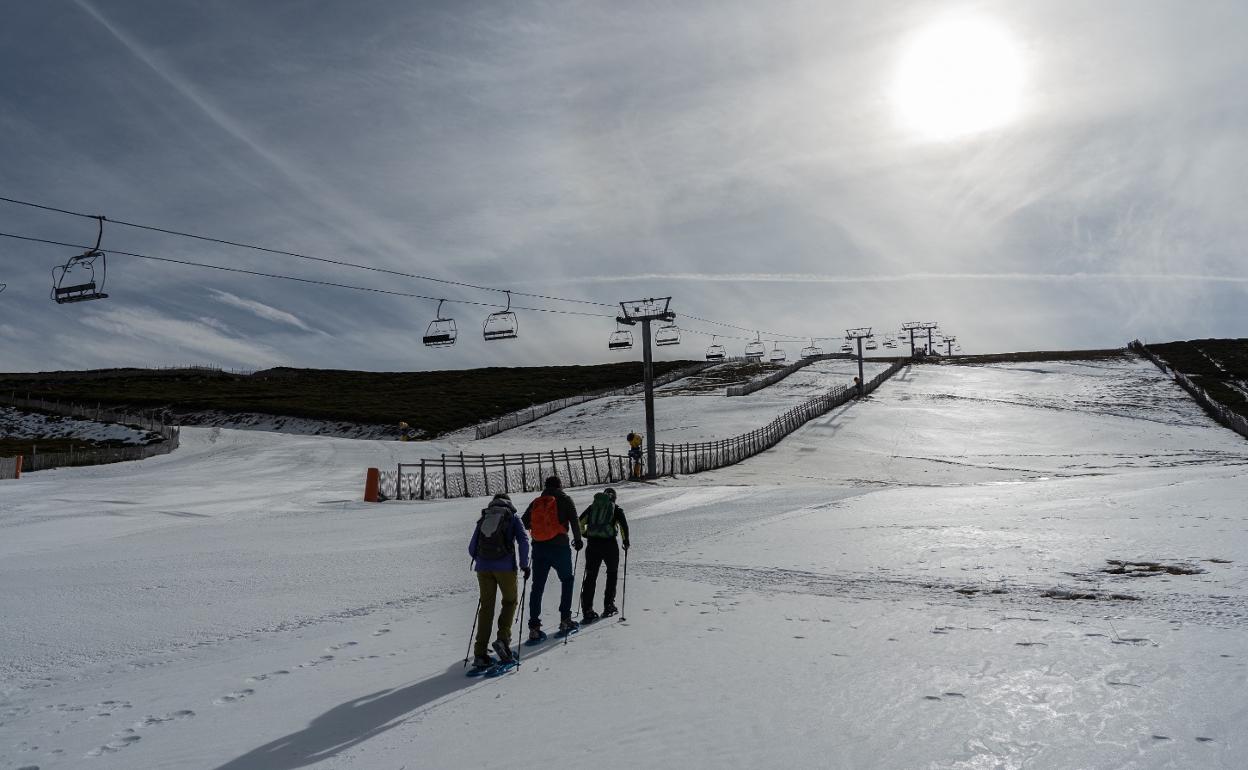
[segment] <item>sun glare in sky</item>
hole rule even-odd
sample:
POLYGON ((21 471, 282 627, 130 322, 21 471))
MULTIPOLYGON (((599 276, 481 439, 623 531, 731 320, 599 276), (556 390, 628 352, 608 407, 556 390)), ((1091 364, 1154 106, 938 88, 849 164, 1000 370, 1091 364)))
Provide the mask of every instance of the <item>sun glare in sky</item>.
POLYGON ((944 22, 920 32, 904 51, 893 90, 893 100, 906 129, 936 140, 950 139, 998 127, 1009 122, 1018 112, 1023 76, 1021 57, 1009 34, 999 26, 988 21, 969 21, 944 22))

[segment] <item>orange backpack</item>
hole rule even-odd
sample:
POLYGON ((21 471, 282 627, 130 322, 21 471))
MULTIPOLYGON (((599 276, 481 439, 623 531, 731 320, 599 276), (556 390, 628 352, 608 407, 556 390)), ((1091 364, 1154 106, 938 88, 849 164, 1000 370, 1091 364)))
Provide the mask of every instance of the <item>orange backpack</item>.
POLYGON ((533 501, 530 511, 530 520, 532 535, 532 539, 536 542, 548 541, 566 532, 566 527, 559 519, 557 498, 552 495, 541 495, 533 501))

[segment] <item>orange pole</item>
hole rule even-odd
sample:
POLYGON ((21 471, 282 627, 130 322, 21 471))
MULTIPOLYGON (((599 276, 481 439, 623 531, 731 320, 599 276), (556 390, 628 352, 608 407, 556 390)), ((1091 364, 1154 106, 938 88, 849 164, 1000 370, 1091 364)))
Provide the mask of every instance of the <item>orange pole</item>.
POLYGON ((379 494, 380 474, 378 468, 368 468, 366 475, 366 484, 364 498, 365 502, 379 502, 379 494))

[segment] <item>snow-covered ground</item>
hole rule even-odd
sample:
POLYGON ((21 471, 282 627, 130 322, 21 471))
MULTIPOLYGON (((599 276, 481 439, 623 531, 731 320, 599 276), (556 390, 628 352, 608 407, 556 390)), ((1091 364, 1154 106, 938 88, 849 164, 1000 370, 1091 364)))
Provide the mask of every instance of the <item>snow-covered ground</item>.
MULTIPOLYGON (((44 472, 0 485, 0 768, 219 768, 691 767, 1014 768, 1130 767, 1243 768, 1248 754, 1248 443, 1216 425, 1148 363, 1121 361, 974 367, 920 366, 901 372, 866 401, 841 407, 755 459, 711 474, 620 489, 633 529, 625 617, 528 652, 520 672, 495 680, 467 679, 460 667, 477 598, 464 549, 481 500, 366 505, 359 502, 362 467, 385 464, 429 446, 188 428, 177 453, 136 463, 44 472)), ((725 418, 750 427, 770 419, 749 397, 706 399, 750 415, 725 418)), ((697 416, 712 436, 740 432, 697 416)))
POLYGON ((69 439, 92 442, 134 445, 145 444, 160 436, 147 431, 113 423, 98 422, 57 415, 49 415, 21 410, 10 407, 0 407, 0 437, 22 439, 69 439))
POLYGON ((179 413, 174 417, 179 424, 200 427, 211 427, 278 432, 297 435, 323 435, 357 439, 397 438, 398 430, 397 425, 383 425, 244 412, 236 413, 225 413, 213 410, 179 413))
MULTIPOLYGON (((836 386, 849 385, 857 374, 857 362, 835 359, 816 362, 773 385, 746 396, 726 397, 725 388, 691 393, 688 379, 678 380, 656 391, 657 440, 661 443, 697 442, 732 437, 762 426, 789 409, 836 386)), ((640 395, 597 399, 552 414, 542 419, 480 441, 456 442, 456 451, 479 453, 516 452, 582 446, 612 447, 627 452, 624 436, 633 431, 645 433, 644 396, 640 395)), ((866 362, 863 372, 868 379, 887 368, 886 363, 866 362)))

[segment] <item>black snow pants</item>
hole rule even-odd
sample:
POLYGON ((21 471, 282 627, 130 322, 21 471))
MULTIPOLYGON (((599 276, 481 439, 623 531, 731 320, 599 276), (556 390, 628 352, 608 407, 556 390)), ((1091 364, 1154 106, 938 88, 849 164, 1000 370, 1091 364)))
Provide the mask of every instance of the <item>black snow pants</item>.
POLYGON ((586 562, 581 601, 583 611, 592 610, 599 568, 605 563, 606 569, 606 576, 604 594, 604 607, 613 606, 616 593, 617 578, 620 554, 616 538, 606 538, 586 537, 586 562))

